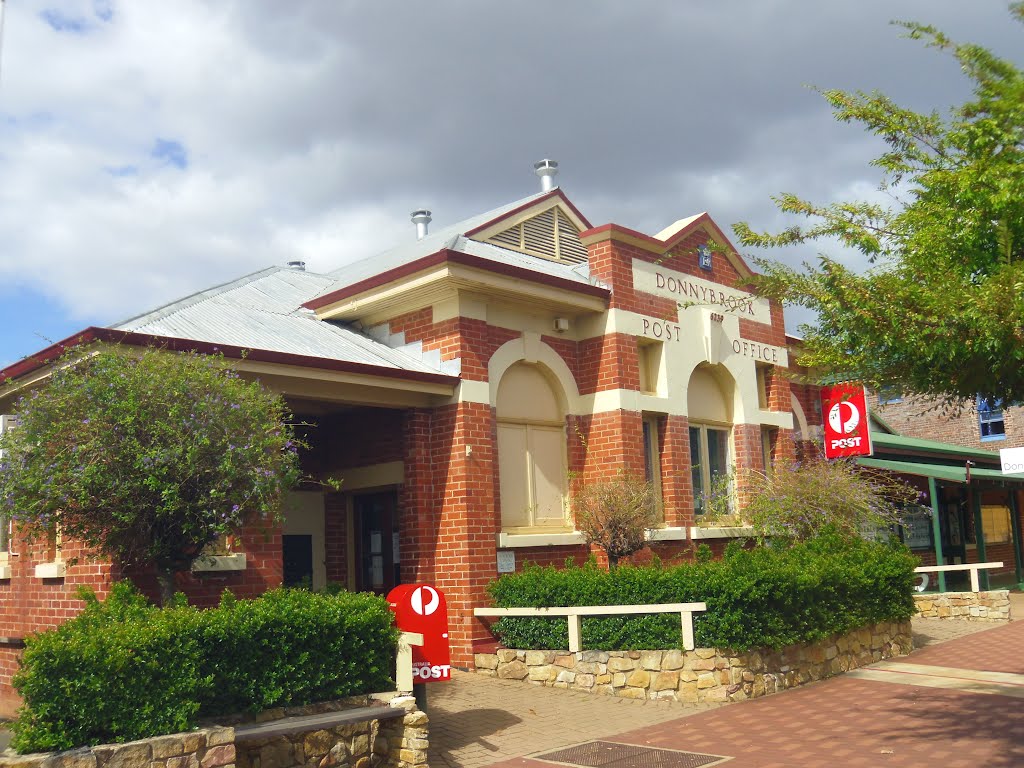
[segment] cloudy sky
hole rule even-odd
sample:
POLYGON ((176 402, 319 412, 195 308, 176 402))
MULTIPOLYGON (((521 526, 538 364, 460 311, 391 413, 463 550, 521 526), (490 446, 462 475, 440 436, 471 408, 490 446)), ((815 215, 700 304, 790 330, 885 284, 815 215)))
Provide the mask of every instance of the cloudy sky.
MULTIPOLYGON (((89 325, 104 325, 272 264, 303 258, 312 271, 327 271, 415 236, 408 211, 429 206, 436 228, 537 191, 532 162, 546 156, 561 162, 561 187, 595 225, 611 221, 653 234, 680 217, 707 209, 724 230, 740 219, 767 230, 782 225, 768 196, 790 190, 821 201, 873 194, 879 178, 866 164, 878 148, 858 127, 835 124, 821 98, 805 86, 879 89, 911 107, 945 109, 968 94, 955 62, 902 37, 891 18, 922 20, 1024 63, 1024 29, 1012 22, 1001 0, 726 0, 522 0, 518 2, 342 0, 0 0, 5 10, 0 65, 0 365, 8 364, 89 325)), ((785 255, 797 263, 812 251, 785 255)))

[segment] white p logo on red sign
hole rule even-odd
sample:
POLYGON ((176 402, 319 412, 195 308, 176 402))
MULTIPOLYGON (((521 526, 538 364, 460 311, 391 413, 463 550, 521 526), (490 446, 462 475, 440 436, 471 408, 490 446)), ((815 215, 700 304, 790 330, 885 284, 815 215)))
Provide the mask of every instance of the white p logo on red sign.
POLYGON ((850 434, 856 429, 860 422, 860 414, 857 408, 849 401, 836 402, 831 408, 828 415, 828 419, 829 425, 834 432, 841 433, 850 434))
POLYGON ((428 616, 434 613, 440 605, 440 599, 436 590, 429 586, 420 586, 413 591, 410 601, 412 609, 418 614, 422 616, 428 616))

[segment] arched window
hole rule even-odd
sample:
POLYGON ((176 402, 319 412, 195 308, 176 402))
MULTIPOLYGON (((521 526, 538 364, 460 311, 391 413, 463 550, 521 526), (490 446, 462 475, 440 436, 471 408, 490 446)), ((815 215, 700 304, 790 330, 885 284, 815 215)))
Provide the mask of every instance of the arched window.
POLYGON ((497 419, 500 497, 503 529, 568 528, 565 499, 567 482, 565 416, 560 400, 552 385, 539 367, 524 363, 517 363, 507 370, 501 379, 497 397, 497 419))
POLYGON ((732 378, 719 366, 702 365, 695 369, 691 376, 688 388, 688 410, 691 471, 695 514, 700 515, 706 511, 708 498, 713 494, 731 494, 732 489, 724 485, 732 468, 730 445, 732 418, 732 378))

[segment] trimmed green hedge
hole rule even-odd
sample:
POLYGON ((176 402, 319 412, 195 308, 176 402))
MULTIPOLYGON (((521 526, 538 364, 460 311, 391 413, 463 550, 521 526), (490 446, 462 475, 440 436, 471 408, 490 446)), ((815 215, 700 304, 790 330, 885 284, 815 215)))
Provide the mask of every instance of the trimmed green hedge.
MULTIPOLYGON (((815 641, 876 622, 908 620, 914 613, 913 592, 915 558, 904 547, 824 534, 813 540, 783 548, 730 546, 721 561, 699 556, 699 562, 673 567, 621 567, 607 572, 592 564, 581 567, 528 567, 521 573, 503 576, 488 587, 497 607, 529 607, 706 602, 707 612, 693 616, 697 647, 716 647, 740 652, 754 648, 778 648, 794 643, 815 641)), ((597 650, 665 649, 682 647, 678 614, 583 618, 582 647, 597 650)), ((568 647, 566 619, 503 618, 493 625, 494 632, 506 646, 521 649, 559 649, 568 647)))
POLYGON ((131 740, 192 729, 201 717, 301 704, 388 689, 398 635, 385 599, 369 594, 320 595, 300 590, 277 589, 254 600, 237 600, 226 592, 218 608, 203 611, 184 605, 161 609, 150 605, 127 581, 116 584, 105 603, 87 595, 84 613, 56 628, 29 638, 14 684, 25 700, 14 729, 13 745, 19 752, 44 751, 131 740))

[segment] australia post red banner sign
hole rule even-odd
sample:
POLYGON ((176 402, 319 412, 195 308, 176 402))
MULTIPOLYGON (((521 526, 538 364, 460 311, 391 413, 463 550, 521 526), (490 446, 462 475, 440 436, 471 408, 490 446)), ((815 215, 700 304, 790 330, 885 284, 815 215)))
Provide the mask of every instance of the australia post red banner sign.
POLYGON ((446 599, 442 592, 434 587, 426 584, 398 585, 388 593, 387 599, 399 630, 423 635, 423 646, 412 646, 413 683, 418 684, 450 680, 451 670, 446 599))
POLYGON ((864 387, 846 383, 822 388, 821 395, 825 453, 827 459, 860 456, 871 456, 872 450, 866 396, 864 387))

